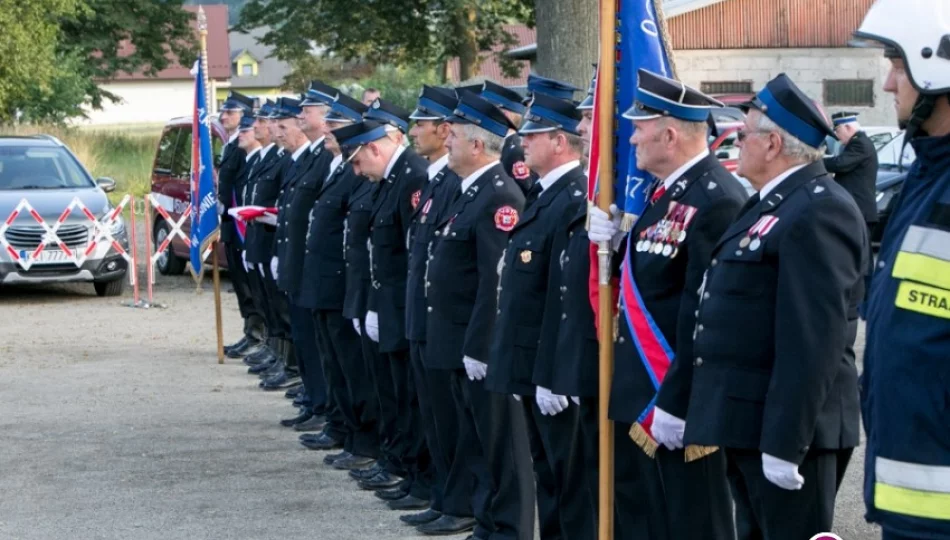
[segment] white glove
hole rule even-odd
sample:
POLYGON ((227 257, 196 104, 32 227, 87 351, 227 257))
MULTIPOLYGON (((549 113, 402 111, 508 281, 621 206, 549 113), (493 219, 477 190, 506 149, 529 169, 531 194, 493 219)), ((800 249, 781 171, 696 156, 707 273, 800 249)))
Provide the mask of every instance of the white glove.
POLYGON ((683 441, 685 429, 686 421, 670 414, 655 406, 652 428, 652 433, 656 442, 671 450, 683 448, 683 441))
POLYGON ((258 266, 258 270, 262 278, 265 278, 266 276, 265 269, 263 263, 259 263, 258 266))
POLYGON ((277 216, 266 211, 264 214, 256 218, 255 217, 255 221, 269 225, 273 226, 277 226, 277 216))
POLYGON ((225 212, 225 208, 223 204, 219 201, 217 203, 217 207, 218 215, 220 216, 224 214, 225 212))
POLYGON ((472 381, 481 381, 487 376, 487 364, 478 361, 468 356, 463 356, 463 362, 468 378, 472 381))
POLYGON ((378 313, 374 311, 368 311, 366 315, 365 324, 366 335, 373 341, 379 343, 378 313))
POLYGON ((623 233, 620 230, 621 217, 617 206, 614 204, 610 206, 610 216, 599 208, 595 206, 589 209, 589 229, 588 234, 589 240, 593 243, 597 243, 609 241, 613 241, 623 233))
POLYGON ((521 396, 516 394, 512 394, 512 396, 517 402, 521 402, 522 401, 522 397, 521 396))
POLYGON ((245 270, 249 271, 253 271, 253 265, 248 263, 246 255, 247 255, 246 251, 242 251, 241 254, 242 261, 244 266, 245 270))
POLYGON ((571 396, 571 401, 572 401, 576 404, 574 405, 580 406, 581 403, 580 398, 575 396, 571 396))
POLYGON ((362 335, 359 319, 352 319, 353 326, 358 335, 362 335))
POLYGON ((764 475, 768 480, 782 489, 791 490, 797 490, 801 489, 804 483, 804 478, 798 473, 798 465, 764 453, 762 455, 762 466, 764 475))
POLYGON ((270 268, 272 275, 275 280, 278 278, 278 257, 274 256, 273 256, 270 262, 270 268))
POLYGON ((555 416, 568 408, 569 402, 567 397, 553 394, 549 389, 540 386, 536 386, 536 395, 535 395, 537 404, 543 415, 555 416))

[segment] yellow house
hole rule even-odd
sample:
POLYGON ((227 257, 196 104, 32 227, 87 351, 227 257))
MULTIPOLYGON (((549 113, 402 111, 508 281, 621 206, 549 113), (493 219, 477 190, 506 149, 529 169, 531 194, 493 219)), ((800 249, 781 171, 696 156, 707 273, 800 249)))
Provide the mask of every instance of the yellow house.
POLYGON ((259 39, 267 32, 268 28, 258 28, 249 34, 229 32, 231 72, 230 84, 228 88, 216 88, 216 99, 219 104, 223 102, 229 90, 235 90, 249 96, 264 99, 268 98, 273 99, 283 95, 293 96, 293 92, 282 90, 283 80, 292 71, 288 64, 272 56, 272 49, 268 46, 260 43, 259 39))

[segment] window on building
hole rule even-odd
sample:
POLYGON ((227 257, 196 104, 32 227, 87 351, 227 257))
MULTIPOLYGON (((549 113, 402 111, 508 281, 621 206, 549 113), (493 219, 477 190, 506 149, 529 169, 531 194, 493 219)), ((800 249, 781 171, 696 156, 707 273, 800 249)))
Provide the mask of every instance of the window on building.
POLYGON ((253 65, 251 64, 243 64, 241 67, 241 76, 252 76, 253 74, 253 65))
POLYGON ((703 81, 700 86, 700 91, 706 94, 749 94, 753 93, 753 88, 752 81, 703 81))
POLYGON ((825 106, 851 106, 874 107, 874 80, 861 80, 843 79, 841 80, 823 80, 823 100, 825 106))

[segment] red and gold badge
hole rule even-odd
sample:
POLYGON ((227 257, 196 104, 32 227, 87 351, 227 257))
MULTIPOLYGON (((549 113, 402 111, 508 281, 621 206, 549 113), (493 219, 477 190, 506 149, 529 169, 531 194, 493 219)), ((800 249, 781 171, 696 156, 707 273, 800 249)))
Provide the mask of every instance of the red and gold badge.
POLYGON ((496 228, 505 232, 510 232, 517 224, 519 220, 519 215, 517 210, 510 206, 503 206, 497 210, 494 216, 494 220, 496 228))
POLYGON ((513 164, 512 169, 512 174, 515 180, 524 180, 530 177, 530 170, 523 161, 518 161, 513 164))
POLYGON ((417 208, 421 199, 421 190, 416 190, 418 191, 413 192, 411 196, 411 204, 413 209, 417 208))

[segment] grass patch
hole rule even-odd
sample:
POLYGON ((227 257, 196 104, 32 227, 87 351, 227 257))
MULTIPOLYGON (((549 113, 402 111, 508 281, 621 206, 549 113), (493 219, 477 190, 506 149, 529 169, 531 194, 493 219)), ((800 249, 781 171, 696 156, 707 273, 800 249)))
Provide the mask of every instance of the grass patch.
POLYGON ((126 194, 130 193, 136 196, 141 196, 149 192, 151 187, 151 175, 154 156, 161 133, 161 128, 150 128, 146 130, 124 131, 95 131, 53 126, 20 126, 15 128, 4 130, 4 134, 22 135, 47 134, 57 137, 68 146, 94 177, 112 177, 117 183, 116 191, 108 195, 115 204, 126 194))

